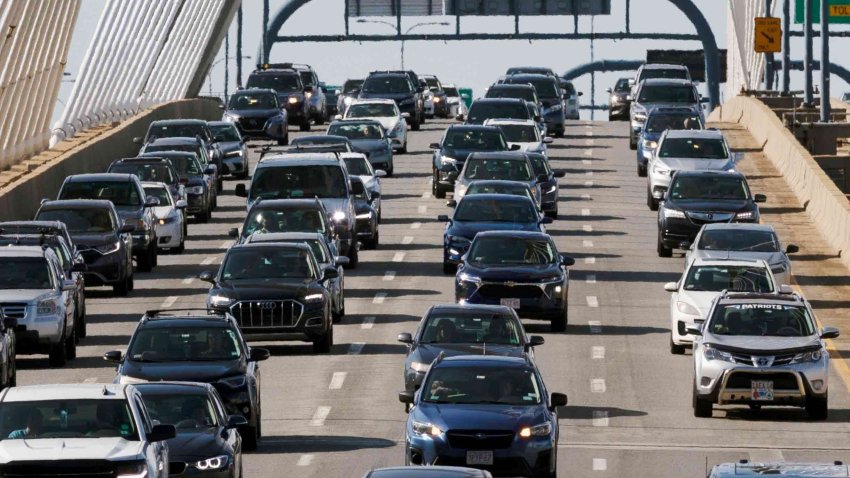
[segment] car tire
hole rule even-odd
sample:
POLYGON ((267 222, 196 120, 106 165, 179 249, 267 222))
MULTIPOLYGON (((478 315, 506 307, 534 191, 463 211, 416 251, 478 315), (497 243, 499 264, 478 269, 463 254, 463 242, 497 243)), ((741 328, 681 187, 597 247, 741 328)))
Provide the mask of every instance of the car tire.
POLYGON ((809 419, 812 420, 822 421, 828 419, 828 397, 807 397, 805 407, 809 419))
POLYGON ((641 166, 638 162, 637 169, 637 173, 638 177, 646 177, 647 175, 647 167, 641 166))
POLYGON ((181 240, 177 247, 174 248, 173 251, 176 254, 181 254, 184 252, 185 248, 185 234, 181 239, 181 240))
POLYGON ((713 410, 713 405, 712 401, 700 398, 696 388, 696 384, 694 381, 693 388, 693 394, 692 398, 693 412, 694 416, 698 418, 711 418, 713 410))
POLYGON ((356 242, 351 246, 348 256, 349 258, 349 263, 347 267, 351 269, 356 269, 359 263, 359 251, 356 242))
POLYGON ((61 367, 67 365, 67 341, 64 333, 58 343, 52 345, 49 352, 49 365, 52 367, 61 367))
POLYGON ((565 135, 565 131, 563 130, 559 130, 555 132, 554 136, 557 138, 563 138, 565 135))
POLYGON ((390 162, 385 172, 386 172, 386 177, 392 177, 394 172, 394 167, 393 162, 390 162))
POLYGON ((647 194, 646 192, 647 197, 646 202, 647 200, 647 207, 652 211, 657 211, 659 206, 659 202, 655 199, 651 193, 649 185, 647 185, 647 194))
POLYGON ((309 119, 304 119, 299 125, 299 130, 303 132, 308 132, 311 130, 311 126, 310 121, 309 119))
MULTIPOLYGON (((416 120, 412 120, 411 123, 411 130, 415 131, 419 131, 420 129, 420 121, 416 120)), ((425 121, 421 122, 424 123, 424 122, 425 121)))
POLYGON ((247 427, 247 432, 243 437, 242 444, 244 449, 250 451, 256 450, 258 446, 259 441, 258 436, 260 432, 257 427, 247 427))
POLYGON ((557 219, 557 218, 559 214, 558 202, 556 201, 554 210, 548 211, 545 212, 545 215, 553 219, 557 219))
POLYGON ((373 250, 378 248, 379 242, 379 232, 376 230, 372 237, 366 241, 365 241, 364 245, 366 249, 373 250))
POLYGON ((72 360, 76 358, 77 354, 76 346, 77 340, 76 327, 72 328, 71 336, 66 339, 66 343, 65 350, 67 360, 72 360))
POLYGON ((280 146, 286 146, 287 144, 288 143, 284 140, 281 139, 277 140, 277 145, 280 146))
POLYGON ((113 285, 113 295, 115 296, 122 297, 127 296, 130 290, 130 283, 132 279, 130 275, 124 278, 124 279, 113 285))
POLYGON ((636 150, 637 148, 637 144, 636 139, 634 139, 630 134, 629 143, 630 150, 636 150))
POLYGON ((569 307, 565 306, 562 312, 556 316, 555 316, 550 319, 550 328, 551 332, 564 332, 568 323, 568 308, 569 307))
POLYGON ((670 353, 674 355, 683 355, 685 352, 685 346, 683 345, 678 345, 672 340, 672 336, 671 335, 670 344, 670 353))
POLYGON ((87 336, 87 329, 86 314, 83 306, 81 315, 80 313, 79 322, 80 326, 78 332, 78 338, 82 339, 87 336))
POLYGON ((444 260, 443 263, 442 268, 443 274, 448 275, 456 274, 457 268, 457 266, 448 262, 444 260))
POLYGON ((205 212, 196 214, 195 216, 201 224, 202 223, 206 223, 209 221, 211 214, 209 209, 208 208, 205 212))
POLYGON ((8 375, 8 386, 13 387, 17 385, 17 371, 16 356, 14 350, 9 354, 9 366, 11 370, 8 375))
POLYGON ((399 154, 407 154, 408 152, 408 148, 407 139, 404 144, 402 146, 399 151, 399 154))
POLYGON ((128 284, 127 288, 128 292, 132 292, 134 289, 134 274, 132 270, 131 273, 128 279, 127 278, 128 284))
POLYGON ((150 272, 153 268, 153 256, 151 252, 149 247, 143 254, 137 256, 136 260, 137 264, 137 267, 140 272, 150 272))
POLYGON ((341 306, 339 310, 340 311, 332 312, 332 319, 333 323, 341 323, 345 316, 345 309, 343 304, 342 308, 341 306))
POLYGON ((159 266, 158 265, 158 260, 159 250, 157 246, 157 239, 155 238, 152 244, 151 253, 152 256, 151 261, 153 267, 159 266))
POLYGON ((661 233, 660 230, 658 234, 657 245, 657 252, 659 257, 667 258, 672 257, 672 249, 665 246, 661 238, 661 233))
POLYGON ((438 199, 444 199, 446 196, 446 191, 440 187, 439 182, 439 173, 435 170, 433 171, 432 188, 432 192, 434 197, 438 199))
POLYGON ((326 333, 313 341, 313 353, 329 353, 333 345, 333 329, 332 324, 326 333))

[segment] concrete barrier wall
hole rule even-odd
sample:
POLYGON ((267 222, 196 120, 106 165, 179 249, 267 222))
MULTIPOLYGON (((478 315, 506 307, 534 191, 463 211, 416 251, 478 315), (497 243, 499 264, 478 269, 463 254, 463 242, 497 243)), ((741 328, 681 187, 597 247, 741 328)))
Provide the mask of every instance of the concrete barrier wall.
POLYGON ((218 101, 207 99, 190 99, 168 103, 152 108, 126 120, 92 140, 73 147, 63 154, 37 168, 6 187, 0 190, 0 220, 22 220, 31 219, 39 207, 41 199, 46 198, 55 199, 60 187, 67 176, 75 174, 104 172, 113 160, 118 158, 136 156, 140 146, 131 142, 134 137, 145 135, 150 122, 163 119, 180 118, 196 118, 210 120, 220 119, 221 113, 218 101))
MULTIPOLYGON (((746 127, 757 142, 764 145, 763 153, 774 165, 783 176, 789 187, 803 205, 820 232, 846 265, 850 268, 850 206, 846 197, 818 165, 809 153, 782 124, 778 117, 763 103, 756 99, 748 97, 735 97, 712 112, 708 120, 740 123, 746 127)), ((765 191, 770 205, 770 191, 765 191)))

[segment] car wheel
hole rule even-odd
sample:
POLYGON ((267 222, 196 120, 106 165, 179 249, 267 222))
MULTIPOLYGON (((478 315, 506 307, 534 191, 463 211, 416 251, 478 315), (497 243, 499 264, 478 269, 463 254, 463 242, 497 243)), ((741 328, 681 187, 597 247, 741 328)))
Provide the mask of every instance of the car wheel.
POLYGON ((131 271, 130 277, 127 279, 128 283, 128 284, 127 288, 128 292, 132 292, 134 289, 134 273, 131 271))
POLYGON ((284 140, 281 139, 277 140, 277 145, 279 146, 283 146, 287 145, 287 142, 284 140))
POLYGON ((311 126, 309 118, 305 118, 299 125, 299 130, 303 132, 308 132, 311 130, 311 126))
POLYGON ((685 346, 683 345, 678 345, 672 340, 672 336, 671 335, 670 344, 670 350, 671 354, 678 355, 683 355, 685 352, 685 346))
POLYGON ((420 129, 420 122, 417 120, 412 120, 410 125, 412 130, 415 131, 419 131, 420 129))
POLYGON ((67 365, 67 342, 64 332, 58 343, 52 345, 49 352, 49 364, 53 367, 61 367, 67 365))
POLYGON ((565 332, 568 321, 568 308, 566 305, 563 310, 560 314, 556 316, 551 318, 550 322, 550 326, 551 332, 565 332))
POLYGON ((181 240, 177 247, 174 248, 173 251, 176 254, 181 254, 184 252, 185 248, 185 234, 181 239, 181 240))
POLYGON ((558 203, 556 202, 554 210, 548 211, 545 212, 545 215, 553 219, 557 219, 558 215, 559 215, 558 208, 558 203))
POLYGON ((152 244, 151 247, 151 251, 150 251, 152 259, 151 260, 152 266, 155 267, 158 265, 158 253, 157 240, 155 239, 152 244))
POLYGON ((455 274, 457 269, 457 266, 448 262, 444 260, 443 263, 443 273, 447 275, 455 274))
POLYGON ((713 409, 713 403, 709 400, 704 399, 699 397, 696 387, 696 383, 694 381, 693 388, 693 412, 695 417, 702 418, 711 418, 713 409))
POLYGON ((66 339, 66 344, 65 349, 66 355, 66 359, 71 360, 75 359, 77 354, 76 349, 77 340, 76 327, 72 328, 71 336, 66 339))
POLYGON ((80 313, 79 322, 80 326, 78 332, 78 336, 81 340, 87 336, 87 328, 85 308, 83 306, 81 315, 80 313))
POLYGON ((558 138, 563 138, 565 135, 565 131, 563 130, 559 130, 555 132, 555 137, 558 138))
POLYGON ((821 421, 828 419, 828 397, 807 397, 805 407, 809 419, 821 421))
POLYGON ((345 311, 344 306, 340 306, 338 311, 336 311, 332 312, 332 317, 333 323, 339 323, 343 320, 345 315, 345 311))
POLYGON ((130 285, 131 277, 128 276, 121 280, 117 283, 113 285, 113 295, 121 297, 125 296, 129 293, 130 289, 130 285))
POLYGON ((405 142, 399 151, 400 154, 407 154, 408 152, 408 147, 407 140, 405 140, 405 142))
POLYGON ((8 385, 13 387, 17 385, 17 377, 16 370, 17 372, 16 361, 16 356, 14 351, 9 354, 9 358, 11 371, 9 374, 9 380, 8 385))
POLYGON ((647 167, 643 166, 641 166, 638 162, 637 169, 637 175, 640 177, 646 177, 647 175, 647 167))
POLYGON ((349 255, 349 263, 348 268, 352 269, 356 268, 359 262, 359 252, 355 242, 350 248, 349 255))
POLYGON ((392 160, 388 165, 386 171, 385 170, 387 178, 388 177, 392 177, 394 172, 394 166, 392 160))
POLYGON ((650 210, 655 211, 659 210, 658 209, 658 202, 653 196, 651 193, 650 187, 651 186, 647 185, 646 200, 647 206, 650 210))
POLYGON ((329 353, 333 345, 333 329, 332 324, 328 329, 327 333, 321 336, 313 341, 313 353, 329 353))
POLYGON ((242 444, 244 449, 250 451, 256 450, 258 445, 258 438, 259 432, 257 427, 247 427, 246 433, 243 436, 242 444))
POLYGON ((439 173, 434 169, 434 174, 432 186, 432 192, 435 198, 440 199, 444 199, 446 196, 446 192, 439 184, 439 173))
POLYGON ((635 138, 630 134, 629 142, 629 146, 631 150, 636 150, 637 148, 637 143, 635 138))
POLYGON ((664 246, 661 236, 660 230, 658 234, 657 245, 657 252, 659 257, 663 257, 665 258, 672 257, 672 249, 664 246))
POLYGON ((204 211, 205 212, 199 213, 196 216, 196 217, 200 223, 206 223, 209 221, 210 217, 210 212, 209 208, 204 211))

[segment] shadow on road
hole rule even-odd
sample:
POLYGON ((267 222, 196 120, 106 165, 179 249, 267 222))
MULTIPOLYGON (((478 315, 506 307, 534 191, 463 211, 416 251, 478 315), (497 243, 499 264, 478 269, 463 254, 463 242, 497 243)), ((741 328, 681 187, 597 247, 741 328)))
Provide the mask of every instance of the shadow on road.
POLYGON ((257 450, 251 454, 306 453, 339 452, 394 447, 397 443, 388 439, 351 436, 322 436, 312 435, 304 436, 290 435, 288 436, 264 436, 257 450))

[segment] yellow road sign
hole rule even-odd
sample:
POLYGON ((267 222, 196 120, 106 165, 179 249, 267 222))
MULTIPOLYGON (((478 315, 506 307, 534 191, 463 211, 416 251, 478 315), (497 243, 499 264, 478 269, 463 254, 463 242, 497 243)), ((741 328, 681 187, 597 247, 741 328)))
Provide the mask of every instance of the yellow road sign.
POLYGON ((830 17, 850 17, 850 4, 830 4, 829 7, 830 13, 830 17))
POLYGON ((781 52, 782 36, 781 22, 780 18, 766 17, 756 17, 754 27, 754 51, 758 53, 776 53, 781 52))

